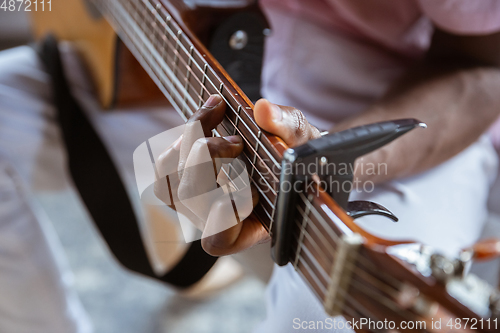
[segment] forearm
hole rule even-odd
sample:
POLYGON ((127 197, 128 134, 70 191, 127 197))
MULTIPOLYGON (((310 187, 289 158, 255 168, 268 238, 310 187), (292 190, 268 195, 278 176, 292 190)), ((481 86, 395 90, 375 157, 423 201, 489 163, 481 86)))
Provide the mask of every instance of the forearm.
POLYGON ((455 70, 438 76, 431 68, 428 73, 421 70, 409 75, 404 83, 400 83, 387 96, 360 115, 337 124, 332 130, 337 131, 356 126, 386 120, 404 118, 415 118, 428 124, 428 129, 414 131, 396 140, 390 144, 358 160, 358 164, 363 163, 368 167, 370 162, 377 166, 384 162, 388 168, 376 168, 385 172, 381 174, 371 174, 363 173, 367 168, 356 168, 355 176, 361 181, 372 181, 376 183, 409 176, 422 172, 440 164, 462 151, 475 141, 484 133, 500 114, 500 69, 484 67, 464 70, 455 70))

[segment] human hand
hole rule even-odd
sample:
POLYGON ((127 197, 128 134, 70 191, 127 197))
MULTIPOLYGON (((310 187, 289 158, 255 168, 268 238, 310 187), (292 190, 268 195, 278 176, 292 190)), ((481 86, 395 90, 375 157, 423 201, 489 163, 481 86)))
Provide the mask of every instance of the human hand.
MULTIPOLYGON (((220 166, 215 163, 208 165, 203 156, 207 146, 211 159, 230 158, 235 158, 243 151, 243 140, 237 136, 231 136, 224 138, 211 138, 211 130, 221 122, 224 116, 225 104, 218 95, 213 95, 202 108, 193 115, 188 122, 182 136, 158 158, 158 168, 161 175, 177 174, 173 177, 169 177, 169 185, 164 179, 160 179, 155 185, 155 195, 166 203, 173 199, 177 210, 181 210, 185 216, 203 232, 202 239, 202 245, 206 252, 215 256, 226 255, 242 251, 270 239, 268 233, 251 211, 258 201, 258 195, 256 190, 252 188, 252 206, 242 212, 238 211, 240 222, 235 225, 231 225, 228 218, 233 212, 233 207, 219 200, 212 200, 198 201, 191 205, 182 203, 183 199, 189 198, 196 194, 207 193, 214 189, 217 185, 206 177, 206 169, 214 168, 215 174, 219 174, 220 166), (204 138, 200 140, 200 135, 194 125, 198 120, 201 124, 204 138)), ((290 146, 295 146, 305 143, 307 140, 321 136, 319 130, 309 124, 301 112, 294 108, 275 105, 263 99, 256 103, 254 113, 257 124, 265 130, 280 137, 290 146)))

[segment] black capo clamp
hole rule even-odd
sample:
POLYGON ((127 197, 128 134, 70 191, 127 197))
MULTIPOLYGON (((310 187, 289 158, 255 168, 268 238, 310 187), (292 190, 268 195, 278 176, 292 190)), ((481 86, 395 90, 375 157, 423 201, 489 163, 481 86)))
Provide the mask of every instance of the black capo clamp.
POLYGON ((317 139, 309 141, 305 144, 298 147, 288 149, 283 156, 280 180, 280 186, 275 217, 272 229, 272 255, 275 262, 281 266, 285 265, 290 261, 289 251, 293 225, 292 220, 295 213, 295 202, 298 194, 295 190, 297 185, 301 186, 311 180, 312 175, 317 175, 325 186, 325 189, 340 206, 353 218, 375 214, 387 217, 397 222, 397 217, 384 207, 375 203, 364 201, 348 201, 352 187, 354 163, 357 158, 379 148, 417 127, 426 128, 425 124, 415 119, 403 119, 377 123, 353 128, 340 132, 329 134, 317 139), (285 190, 283 184, 289 184, 285 190))

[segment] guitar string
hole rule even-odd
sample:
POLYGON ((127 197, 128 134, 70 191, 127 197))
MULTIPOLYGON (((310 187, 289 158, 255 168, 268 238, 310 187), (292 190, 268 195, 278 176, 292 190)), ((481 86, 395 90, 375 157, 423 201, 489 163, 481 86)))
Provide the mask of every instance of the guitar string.
MULTIPOLYGON (((213 83, 212 84, 213 86, 213 83)), ((229 103, 228 102, 228 104, 229 104, 229 103)), ((234 112, 234 109, 233 110, 234 112)))
MULTIPOLYGON (((160 79, 157 76, 155 81, 158 85, 163 87, 164 92, 171 95, 172 88, 170 93, 164 85, 170 82, 165 82, 160 79)), ((266 195, 266 190, 261 189, 257 182, 251 178, 251 180, 257 188, 262 195, 267 198, 266 199, 269 203, 269 200, 266 195)), ((137 54, 141 50, 136 49, 136 56, 140 57, 147 64, 142 64, 147 68, 152 65, 147 63, 146 57, 141 55, 137 54)), ((270 213, 262 206, 263 210, 270 220, 272 219, 272 213, 270 213)), ((122 32, 130 36, 131 40, 134 37, 122 27, 122 32)), ((169 99, 173 105, 180 109, 180 108, 177 104, 174 99, 169 99)), ((251 159, 244 153, 246 158, 251 165, 253 165, 251 159)), ((149 74, 156 76, 156 75, 150 67, 149 74)), ((115 24, 119 25, 119 23, 115 19, 115 24)), ((275 206, 271 203, 268 204, 272 207, 275 206)), ((130 48, 134 48, 133 46, 127 45, 130 48)), ((261 177, 263 178, 259 171, 257 170, 261 177)), ((242 136, 244 140, 246 136, 242 136)), ((252 148, 253 150, 252 145, 248 146, 252 148)))
MULTIPOLYGON (((339 291, 342 295, 344 297, 345 303, 349 302, 353 304, 356 308, 358 312, 360 312, 363 316, 363 318, 369 318, 378 321, 378 317, 348 294, 344 289, 340 288, 339 287, 339 291)), ((305 269, 307 274, 311 276, 311 271, 307 263, 300 257, 302 264, 297 271, 302 278, 309 284, 310 288, 316 295, 320 300, 324 299, 326 295, 320 295, 311 283, 311 280, 307 278, 301 268, 305 269)), ((342 307, 342 312, 346 308, 350 308, 346 303, 342 307)), ((326 287, 320 286, 324 289, 326 287)), ((320 287, 317 283, 315 284, 320 287)))
MULTIPOLYGON (((349 304, 351 303, 352 299, 346 299, 344 304, 342 308, 344 314, 348 314, 351 318, 356 319, 364 318, 377 319, 371 312, 367 311, 367 309, 359 304, 353 306, 357 307, 357 309, 352 308, 349 304), (356 314, 359 313, 360 315, 356 314)), ((297 272, 300 277, 309 285, 310 289, 315 294, 318 299, 322 300, 324 297, 318 294, 316 290, 312 285, 309 279, 305 276, 303 272, 299 269, 297 272)), ((367 331, 370 332, 376 332, 381 331, 376 329, 374 330, 369 327, 367 331)))
MULTIPOLYGON (((154 14, 155 18, 159 18, 162 22, 162 25, 168 30, 169 34, 179 42, 180 41, 179 37, 184 37, 188 43, 192 46, 192 42, 188 39, 184 33, 183 33, 178 36, 174 36, 172 29, 169 27, 168 23, 164 21, 160 14, 159 16, 157 5, 161 5, 160 9, 166 14, 164 15, 169 15, 164 9, 159 1, 155 0, 155 7, 150 1, 146 0, 137 0, 150 7, 150 13, 154 14)), ((276 167, 281 167, 280 163, 277 162, 267 149, 266 147, 262 147, 273 162, 276 167)), ((181 42, 179 45, 186 55, 194 60, 188 51, 181 42)), ((199 69, 202 74, 202 70, 199 64, 195 60, 194 62, 195 66, 199 69)), ((249 119, 252 123, 253 126, 258 127, 254 120, 250 116, 249 119)), ((260 143, 260 139, 254 134, 256 133, 251 132, 254 138, 260 143)), ((226 101, 236 115, 238 115, 236 111, 232 107, 230 103, 226 101)), ((197 52, 201 60, 203 58, 198 52, 195 47, 193 52, 197 52)), ((178 25, 171 20, 170 23, 178 25)), ((209 80, 210 83, 216 88, 214 84, 209 80)), ((233 98, 235 103, 240 104, 233 98)), ((176 28, 180 29, 179 27, 176 28)))

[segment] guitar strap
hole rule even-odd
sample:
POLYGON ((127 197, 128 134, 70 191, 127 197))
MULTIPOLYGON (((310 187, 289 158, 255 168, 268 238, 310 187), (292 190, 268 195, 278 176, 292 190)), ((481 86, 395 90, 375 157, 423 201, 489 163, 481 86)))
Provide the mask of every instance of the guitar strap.
POLYGON ((162 276, 157 276, 151 266, 141 237, 137 219, 123 183, 109 154, 85 113, 73 96, 67 82, 62 64, 57 41, 53 36, 49 36, 42 42, 39 53, 52 79, 54 101, 57 111, 57 120, 60 126, 66 152, 69 171, 75 185, 94 222, 116 259, 124 266, 133 271, 159 280, 180 288, 187 288, 201 279, 210 269, 218 259, 207 254, 202 248, 199 240, 192 243, 182 259, 168 272, 162 276))

